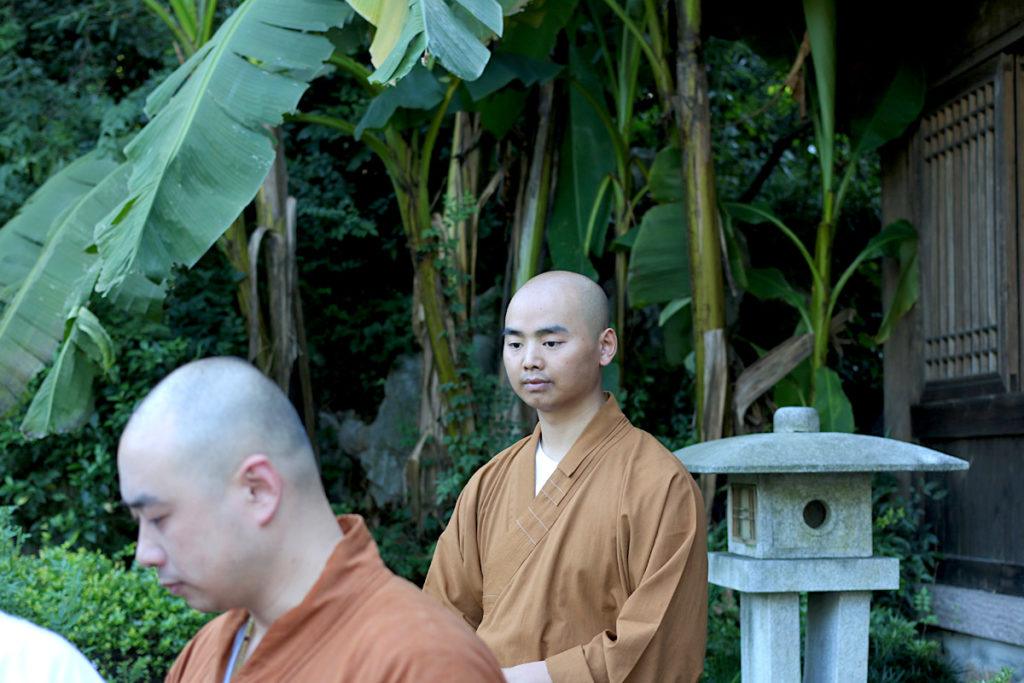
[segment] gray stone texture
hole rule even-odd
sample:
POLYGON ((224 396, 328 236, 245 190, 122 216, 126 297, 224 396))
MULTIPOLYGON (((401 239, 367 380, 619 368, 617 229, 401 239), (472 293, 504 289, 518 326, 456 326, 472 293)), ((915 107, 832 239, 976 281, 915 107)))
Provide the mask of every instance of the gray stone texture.
POLYGON ((384 398, 372 423, 367 425, 352 411, 348 411, 333 421, 339 450, 358 459, 370 483, 369 491, 375 503, 379 506, 402 503, 406 489, 406 461, 416 442, 418 430, 418 419, 420 404, 420 379, 422 362, 419 354, 398 358, 386 380, 384 398))
POLYGON ((841 683, 867 680, 868 667, 869 621, 871 594, 868 590, 854 592, 808 593, 804 670, 803 683, 841 683))
POLYGON ((944 471, 965 470, 969 467, 966 461, 915 444, 872 436, 837 433, 766 433, 747 435, 700 443, 674 452, 691 473, 804 473, 902 471, 944 471))
POLYGON ((872 552, 871 489, 870 474, 840 474, 730 475, 728 500, 729 552, 767 558, 870 557, 872 552), (755 537, 752 543, 745 542, 734 533, 734 504, 733 485, 752 484, 756 490, 755 521, 755 537), (820 503, 826 511, 824 521, 815 529, 805 520, 805 507, 813 501, 820 503))
POLYGON ((771 593, 763 594, 751 593, 740 595, 741 649, 741 678, 743 683, 797 683, 800 679, 800 628, 799 597, 797 593, 771 593))
POLYGON ((816 409, 808 407, 783 407, 775 411, 773 418, 773 432, 778 433, 817 433, 820 428, 820 419, 816 409))
POLYGON ((724 473, 729 475, 728 511, 729 553, 709 553, 709 581, 741 592, 741 670, 743 682, 792 682, 800 679, 799 593, 808 592, 804 672, 804 683, 864 682, 867 678, 869 622, 871 591, 899 588, 899 559, 872 556, 871 473, 878 471, 947 471, 968 469, 965 461, 914 444, 868 436, 818 432, 818 414, 811 408, 782 408, 775 413, 774 434, 755 434, 702 443, 675 452, 691 473, 724 473))
POLYGON ((714 552, 709 554, 709 582, 746 593, 833 591, 892 590, 899 587, 899 559, 882 557, 852 558, 782 559, 761 559, 726 553, 714 552))

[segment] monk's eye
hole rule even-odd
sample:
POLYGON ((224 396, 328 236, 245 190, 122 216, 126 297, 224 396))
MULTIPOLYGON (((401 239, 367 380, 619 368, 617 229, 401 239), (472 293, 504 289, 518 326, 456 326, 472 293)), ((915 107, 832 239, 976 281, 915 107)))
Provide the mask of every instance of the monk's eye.
POLYGON ((509 341, 511 342, 507 342, 507 346, 509 349, 516 350, 518 349, 523 345, 519 342, 509 341))
POLYGON ((556 348, 564 343, 563 341, 550 340, 543 342, 545 347, 550 348, 556 348))

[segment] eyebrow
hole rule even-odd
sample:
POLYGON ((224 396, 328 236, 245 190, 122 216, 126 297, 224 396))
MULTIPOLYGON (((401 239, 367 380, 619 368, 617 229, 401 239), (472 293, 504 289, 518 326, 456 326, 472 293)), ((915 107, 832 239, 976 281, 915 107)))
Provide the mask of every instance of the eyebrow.
MULTIPOLYGON (((552 334, 566 334, 570 332, 566 327, 556 324, 541 328, 535 331, 534 336, 542 336, 552 334)), ((502 336, 526 336, 522 331, 507 327, 502 330, 502 336)))

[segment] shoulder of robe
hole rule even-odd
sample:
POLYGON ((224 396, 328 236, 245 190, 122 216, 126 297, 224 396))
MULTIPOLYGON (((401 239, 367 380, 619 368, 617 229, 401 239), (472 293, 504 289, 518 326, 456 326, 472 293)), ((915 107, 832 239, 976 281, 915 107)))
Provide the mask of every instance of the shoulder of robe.
POLYGON ((210 653, 214 653, 219 657, 221 650, 220 646, 226 637, 224 631, 233 611, 228 611, 206 623, 190 640, 179 654, 168 674, 167 681, 188 680, 193 669, 203 665, 203 658, 210 653))
POLYGON ((364 660, 390 670, 395 680, 426 681, 432 680, 481 682, 491 680, 489 673, 498 674, 497 663, 488 649, 464 623, 405 580, 395 577, 388 590, 375 604, 376 616, 373 620, 376 626, 360 644, 364 649, 364 660))
POLYGON ((495 455, 487 462, 475 471, 465 488, 488 487, 493 481, 503 477, 514 460, 516 456, 520 454, 531 437, 527 435, 495 455))
POLYGON ((660 488, 672 483, 689 485, 693 478, 680 460, 655 437, 642 429, 634 428, 634 438, 627 466, 629 478, 643 482, 648 482, 660 488))

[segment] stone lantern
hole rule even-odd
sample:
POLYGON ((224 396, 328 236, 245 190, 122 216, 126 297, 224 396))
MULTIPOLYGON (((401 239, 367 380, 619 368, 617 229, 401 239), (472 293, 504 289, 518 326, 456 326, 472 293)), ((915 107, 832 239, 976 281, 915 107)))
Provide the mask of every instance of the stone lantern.
POLYGON ((871 473, 885 471, 948 471, 968 469, 968 462, 914 444, 870 436, 818 432, 819 416, 813 408, 781 408, 774 415, 774 434, 754 434, 701 443, 675 452, 690 472, 728 474, 728 552, 709 552, 709 582, 741 592, 741 669, 743 682, 786 683, 800 681, 800 592, 808 592, 803 681, 866 681, 871 591, 899 588, 899 559, 872 556, 871 473))

